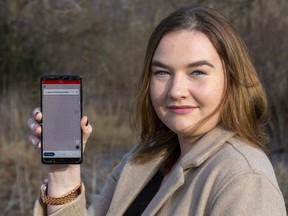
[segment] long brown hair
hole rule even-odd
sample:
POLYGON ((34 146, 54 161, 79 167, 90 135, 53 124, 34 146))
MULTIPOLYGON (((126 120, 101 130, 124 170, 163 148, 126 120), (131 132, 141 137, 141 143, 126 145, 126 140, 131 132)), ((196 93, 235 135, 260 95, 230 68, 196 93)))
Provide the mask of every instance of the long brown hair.
MULTIPOLYGON (((156 49, 162 37, 170 32, 174 32, 182 30, 191 30, 198 31, 206 35, 210 39, 223 62, 225 73, 226 83, 226 87, 223 99, 220 107, 220 122, 229 129, 235 132, 238 136, 249 144, 265 150, 266 136, 264 126, 268 118, 268 108, 266 95, 253 64, 247 48, 239 34, 228 20, 218 12, 212 9, 193 5, 184 8, 180 8, 160 22, 150 37, 146 51, 143 70, 140 78, 138 94, 136 98, 135 105, 134 120, 133 125, 139 134, 140 141, 134 158, 134 162, 143 163, 151 159, 168 151, 171 157, 177 157, 180 153, 179 143, 176 134, 164 125, 158 117, 151 102, 149 92, 151 72, 151 63, 156 49)), ((202 126, 213 113, 198 123, 198 128, 202 126)))

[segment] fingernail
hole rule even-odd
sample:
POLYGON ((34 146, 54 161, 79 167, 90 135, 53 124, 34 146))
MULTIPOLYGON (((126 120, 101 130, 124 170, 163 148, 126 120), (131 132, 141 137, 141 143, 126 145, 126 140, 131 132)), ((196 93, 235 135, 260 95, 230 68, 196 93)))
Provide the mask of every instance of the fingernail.
POLYGON ((89 124, 89 120, 87 118, 87 121, 85 125, 87 127, 89 124))
POLYGON ((39 113, 39 111, 37 111, 34 115, 35 119, 39 113))
POLYGON ((40 149, 41 146, 39 145, 41 145, 39 141, 38 144, 37 142, 34 146, 33 144, 34 149, 40 149))

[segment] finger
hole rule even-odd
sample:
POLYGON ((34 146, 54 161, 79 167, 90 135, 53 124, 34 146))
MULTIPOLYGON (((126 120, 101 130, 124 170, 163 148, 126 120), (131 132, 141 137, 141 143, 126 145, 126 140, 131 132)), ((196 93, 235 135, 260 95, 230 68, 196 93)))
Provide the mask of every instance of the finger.
POLYGON ((84 147, 93 129, 92 128, 91 124, 90 124, 88 119, 85 115, 81 120, 81 126, 83 133, 83 141, 84 147))
POLYGON ((41 141, 39 137, 32 135, 30 135, 29 138, 30 143, 31 143, 35 150, 36 149, 40 149, 41 147, 41 141))
POLYGON ((41 133, 41 128, 39 122, 38 122, 33 118, 29 118, 31 119, 28 119, 27 123, 29 127, 34 134, 40 135, 41 133))
POLYGON ((41 121, 42 117, 42 113, 40 108, 38 106, 37 108, 32 111, 34 112, 32 112, 35 119, 39 122, 41 121))

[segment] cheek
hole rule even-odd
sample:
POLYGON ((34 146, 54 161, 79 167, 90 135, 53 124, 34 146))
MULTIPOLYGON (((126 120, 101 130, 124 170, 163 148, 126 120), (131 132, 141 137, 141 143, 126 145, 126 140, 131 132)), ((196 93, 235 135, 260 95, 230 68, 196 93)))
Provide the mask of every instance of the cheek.
POLYGON ((151 82, 149 90, 150 92, 150 96, 152 103, 154 107, 155 108, 156 108, 155 105, 161 103, 164 97, 165 93, 165 87, 164 89, 162 85, 155 84, 155 82, 151 82))
POLYGON ((221 86, 215 86, 213 89, 212 87, 210 91, 209 95, 210 94, 213 99, 214 97, 215 102, 217 102, 217 100, 219 104, 222 98, 223 98, 224 92, 224 88, 221 86))
POLYGON ((219 105, 220 104, 224 94, 224 87, 221 85, 205 85, 203 86, 198 88, 197 91, 199 93, 195 94, 194 95, 195 99, 200 103, 208 105, 210 107, 215 107, 219 105))

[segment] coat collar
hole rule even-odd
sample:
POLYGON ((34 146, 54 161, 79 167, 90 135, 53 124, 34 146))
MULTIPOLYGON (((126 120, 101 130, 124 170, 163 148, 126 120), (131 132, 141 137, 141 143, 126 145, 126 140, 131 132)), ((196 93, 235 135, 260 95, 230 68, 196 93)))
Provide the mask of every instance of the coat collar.
MULTIPOLYGON (((225 142, 235 134, 227 130, 221 126, 217 126, 205 135, 195 143, 194 143, 192 148, 189 150, 175 167, 167 181, 162 185, 158 192, 145 210, 142 215, 154 215, 171 195, 184 183, 184 170, 193 167, 199 166, 220 149, 225 142)), ((117 184, 111 204, 107 216, 123 215, 125 211, 145 186, 158 170, 160 166, 165 159, 167 155, 162 156, 154 159, 144 164, 132 164, 129 158, 123 169, 117 184)))
POLYGON ((192 148, 184 155, 180 162, 184 170, 193 167, 197 167, 201 165, 203 163, 210 157, 220 150, 224 143, 235 135, 235 133, 226 129, 222 125, 218 125, 202 137, 196 142, 192 144, 192 148))

